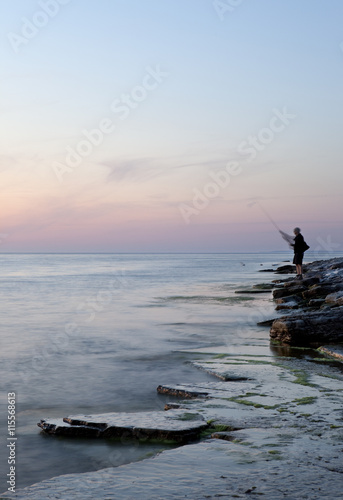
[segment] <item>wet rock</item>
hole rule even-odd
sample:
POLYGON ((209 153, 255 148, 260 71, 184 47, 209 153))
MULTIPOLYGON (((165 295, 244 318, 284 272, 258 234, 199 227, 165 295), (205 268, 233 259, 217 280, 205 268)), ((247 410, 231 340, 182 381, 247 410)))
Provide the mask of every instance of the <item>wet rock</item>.
POLYGON ((289 302, 285 304, 281 304, 277 305, 276 309, 277 311, 284 310, 288 310, 299 309, 299 304, 295 302, 289 302))
POLYGON ((275 274, 288 274, 295 273, 296 269, 295 265, 285 265, 277 268, 275 272, 277 273, 275 274))
POLYGON ((324 304, 325 300, 324 298, 315 298, 317 299, 312 299, 308 301, 307 305, 310 307, 316 308, 317 309, 319 308, 324 304))
POLYGON ((257 284, 253 285, 253 289, 266 290, 271 290, 275 287, 271 284, 269 283, 260 283, 262 284, 257 284))
POLYGON ((282 304, 293 303, 293 302, 298 304, 302 302, 302 300, 299 296, 295 295, 289 295, 287 296, 278 298, 275 300, 276 304, 282 304))
POLYGON ((142 441, 152 440, 171 441, 178 443, 184 443, 198 438, 201 431, 209 426, 198 413, 192 412, 186 412, 183 410, 172 409, 167 412, 114 413, 95 415, 79 415, 50 421, 42 420, 37 424, 45 433, 58 436, 81 437, 104 438, 115 438, 136 439, 142 441))
POLYGON ((167 403, 166 405, 165 403, 164 410, 167 411, 171 409, 177 409, 181 408, 181 405, 180 405, 176 403, 167 403))
POLYGON ((273 322, 270 332, 270 339, 286 343, 292 345, 305 345, 322 341, 331 342, 343 342, 343 307, 336 307, 338 308, 319 311, 309 312, 290 316, 282 317, 273 322))
POLYGON ((186 388, 180 387, 170 387, 162 385, 157 386, 157 392, 161 394, 166 394, 178 397, 189 398, 197 398, 206 397, 208 396, 208 392, 199 392, 190 390, 186 388))
POLYGON ((326 296, 325 301, 325 303, 330 305, 333 306, 339 306, 343 305, 343 291, 339 291, 339 292, 332 293, 326 296))
POLYGON ((291 296, 282 297, 275 300, 275 301, 277 305, 276 310, 297 309, 303 301, 299 296, 295 295, 291 295, 291 296))
POLYGON ((328 348, 323 346, 319 348, 318 347, 318 351, 326 355, 339 360, 342 361, 343 361, 343 347, 341 346, 330 346, 330 348, 328 348))
POLYGON ((312 286, 313 285, 318 284, 320 281, 320 277, 316 276, 312 276, 314 277, 305 277, 301 282, 302 285, 308 287, 312 286))
MULTIPOLYGON (((255 364, 252 371, 248 364, 244 366, 243 374, 241 369, 237 370, 237 365, 232 365, 232 377, 237 377, 231 380, 232 383, 225 381, 205 382, 188 386, 176 384, 173 386, 160 386, 156 389, 161 394, 161 387, 163 391, 162 393, 177 397, 182 397, 186 399, 180 403, 183 409, 187 408, 187 403, 191 398, 186 394, 198 394, 195 400, 189 402, 190 406, 204 404, 212 399, 217 399, 226 398, 228 394, 233 395, 255 384, 255 383, 252 379, 256 371, 255 364), (233 372, 236 368, 236 373, 233 372)), ((227 370, 227 364, 222 363, 222 367, 223 371, 227 370)), ((263 369, 265 365, 262 365, 258 368, 263 369)))
POLYGON ((262 269, 258 271, 260 272, 275 272, 275 269, 268 268, 270 269, 262 269))
MULTIPOLYGON (((232 498, 262 498, 267 500, 308 498, 312 500, 337 499, 341 497, 341 484, 338 463, 335 467, 332 460, 327 464, 327 455, 320 438, 310 439, 303 433, 294 447, 287 443, 287 435, 295 438, 293 429, 287 429, 287 434, 281 429, 275 429, 273 433, 267 430, 273 438, 276 432, 281 437, 275 437, 271 448, 264 446, 249 446, 251 435, 245 445, 239 443, 213 440, 188 445, 164 452, 153 458, 119 467, 113 467, 82 474, 70 474, 56 477, 12 493, 6 492, 2 497, 20 500, 74 499, 91 500, 133 500, 165 500, 186 499, 190 500, 232 498), (282 449, 282 457, 270 453, 282 449)), ((331 447, 329 451, 338 454, 338 450, 331 447)))
POLYGON ((268 319, 270 320, 260 321, 262 322, 257 322, 257 326, 265 327, 266 326, 272 326, 272 325, 275 320, 276 319, 268 319))
POLYGON ((329 267, 330 270, 341 269, 343 269, 343 261, 339 261, 333 264, 329 267))
POLYGON ((304 299, 320 298, 325 297, 329 294, 339 291, 343 291, 343 283, 334 283, 330 284, 326 283, 328 284, 321 284, 315 285, 304 291, 302 295, 304 299))
POLYGON ((294 345, 297 344, 306 345, 306 343, 326 341, 340 341, 342 328, 341 324, 342 314, 339 310, 343 304, 343 258, 336 258, 325 261, 317 261, 306 265, 306 278, 300 281, 285 279, 273 292, 273 297, 277 305, 276 310, 304 308, 302 313, 277 319, 273 322, 270 332, 270 338, 294 345))
POLYGON ((227 432, 216 432, 211 434, 211 438, 214 439, 219 439, 227 441, 232 441, 235 439, 233 435, 231 433, 227 432))
POLYGON ((274 299, 276 299, 284 297, 298 295, 301 297, 303 292, 307 290, 307 288, 300 284, 298 285, 281 288, 278 288, 273 290, 273 295, 274 299))
POLYGON ((192 365, 224 381, 229 381, 233 382, 238 381, 245 381, 249 380, 249 377, 238 374, 228 370, 226 365, 220 362, 212 362, 211 364, 207 363, 196 362, 192 362, 192 365))
POLYGON ((252 289, 236 290, 235 293, 238 294, 253 294, 266 293, 270 293, 271 289, 272 288, 267 289, 263 289, 251 288, 252 289))

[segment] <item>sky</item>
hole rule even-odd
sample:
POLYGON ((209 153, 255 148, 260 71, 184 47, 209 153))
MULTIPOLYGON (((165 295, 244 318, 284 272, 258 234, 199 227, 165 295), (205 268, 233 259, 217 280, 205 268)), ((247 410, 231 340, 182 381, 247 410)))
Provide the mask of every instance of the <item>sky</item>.
POLYGON ((343 176, 341 153, 343 118, 343 2, 335 0, 0 0, 0 79, 1 83, 0 120, 0 252, 262 252, 288 249, 268 217, 289 234, 298 225, 312 250, 342 250, 343 176))

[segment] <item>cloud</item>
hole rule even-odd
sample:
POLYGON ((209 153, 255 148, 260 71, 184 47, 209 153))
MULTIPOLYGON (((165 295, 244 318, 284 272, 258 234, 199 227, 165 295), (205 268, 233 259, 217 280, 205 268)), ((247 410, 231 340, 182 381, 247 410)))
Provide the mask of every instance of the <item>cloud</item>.
POLYGON ((106 181, 111 182, 115 181, 120 182, 126 181, 138 183, 147 182, 154 178, 172 175, 178 173, 184 173, 184 171, 197 170, 198 174, 200 170, 205 173, 209 170, 217 168, 222 168, 226 161, 222 159, 213 159, 185 162, 184 156, 182 160, 177 157, 172 158, 168 157, 164 158, 143 157, 137 158, 121 160, 110 160, 101 162, 101 165, 107 167, 109 171, 106 181))
POLYGON ((160 176, 166 173, 166 168, 157 165, 157 160, 153 158, 136 158, 138 159, 124 160, 115 160, 102 162, 101 164, 109 169, 109 172, 106 179, 107 182, 121 182, 126 181, 138 183, 150 181, 152 179, 160 176))

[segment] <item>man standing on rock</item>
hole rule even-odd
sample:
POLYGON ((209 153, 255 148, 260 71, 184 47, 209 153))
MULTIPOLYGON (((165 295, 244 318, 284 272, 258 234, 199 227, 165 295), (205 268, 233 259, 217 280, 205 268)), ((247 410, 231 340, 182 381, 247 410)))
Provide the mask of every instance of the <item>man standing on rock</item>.
POLYGON ((307 244, 305 242, 303 237, 301 233, 301 229, 299 227, 295 227, 293 232, 295 233, 294 244, 291 245, 294 247, 294 257, 293 262, 296 266, 296 271, 297 275, 296 278, 302 280, 303 276, 302 275, 302 268, 303 256, 305 249, 309 248, 307 244))

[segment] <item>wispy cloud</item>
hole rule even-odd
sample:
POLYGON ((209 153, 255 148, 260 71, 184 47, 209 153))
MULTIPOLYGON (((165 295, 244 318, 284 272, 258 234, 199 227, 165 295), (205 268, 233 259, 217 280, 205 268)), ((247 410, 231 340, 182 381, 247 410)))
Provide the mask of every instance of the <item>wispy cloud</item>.
POLYGON ((146 182, 167 172, 166 169, 158 165, 157 164, 157 160, 152 158, 137 158, 139 159, 123 160, 111 160, 100 163, 104 166, 108 168, 109 172, 106 179, 107 182, 119 182, 128 181, 137 183, 146 182))

